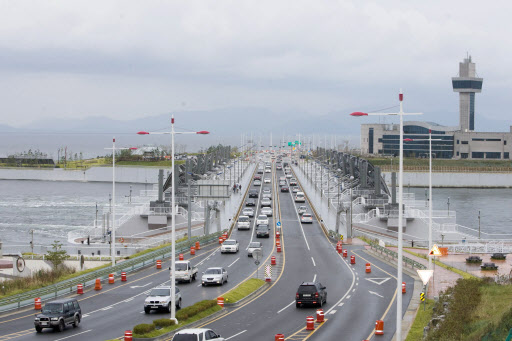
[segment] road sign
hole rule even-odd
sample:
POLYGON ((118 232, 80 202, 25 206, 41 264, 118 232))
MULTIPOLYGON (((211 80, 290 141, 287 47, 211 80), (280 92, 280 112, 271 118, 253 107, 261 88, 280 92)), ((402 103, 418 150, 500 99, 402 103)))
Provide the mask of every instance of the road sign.
POLYGON ((439 249, 437 245, 435 243, 429 253, 429 256, 441 256, 442 254, 439 249))
POLYGON ((262 251, 257 249, 252 252, 253 259, 257 260, 255 261, 260 261, 262 257, 262 251))
POLYGON ((422 292, 420 294, 420 301, 424 302, 425 300, 425 294, 426 293, 422 292))
POLYGON ((280 227, 281 226, 281 222, 279 220, 276 224, 277 227, 280 227))
POLYGON ((434 271, 432 270, 417 270, 417 272, 423 283, 423 285, 426 285, 432 276, 434 271))

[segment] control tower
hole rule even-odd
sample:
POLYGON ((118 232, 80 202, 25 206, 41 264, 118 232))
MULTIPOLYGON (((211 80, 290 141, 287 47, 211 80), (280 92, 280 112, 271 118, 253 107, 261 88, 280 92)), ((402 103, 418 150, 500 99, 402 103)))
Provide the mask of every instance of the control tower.
POLYGON ((476 78, 476 69, 475 64, 471 60, 471 56, 468 56, 463 62, 459 63, 459 77, 452 77, 452 84, 454 92, 459 92, 459 102, 460 120, 459 124, 461 132, 474 131, 475 127, 474 123, 475 109, 475 93, 480 93, 482 88, 483 78, 476 78))

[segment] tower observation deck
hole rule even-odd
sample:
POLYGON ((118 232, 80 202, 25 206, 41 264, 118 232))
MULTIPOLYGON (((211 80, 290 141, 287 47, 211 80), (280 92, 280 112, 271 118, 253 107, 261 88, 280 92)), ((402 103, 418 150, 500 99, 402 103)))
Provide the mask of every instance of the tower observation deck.
POLYGON ((463 62, 459 63, 459 77, 453 77, 452 80, 453 91, 459 93, 459 103, 460 119, 459 123, 461 132, 471 131, 475 131, 474 117, 475 119, 475 93, 480 93, 482 88, 483 78, 476 77, 476 69, 475 64, 471 60, 471 56, 468 56, 463 62))

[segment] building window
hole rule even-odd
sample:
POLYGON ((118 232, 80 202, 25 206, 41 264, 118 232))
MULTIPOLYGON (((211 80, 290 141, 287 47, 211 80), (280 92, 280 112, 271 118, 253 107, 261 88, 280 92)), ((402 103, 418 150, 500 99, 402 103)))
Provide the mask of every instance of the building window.
POLYGON ((473 138, 472 141, 485 141, 485 139, 481 138, 473 138))
POLYGON ((467 159, 469 155, 467 154, 469 153, 461 153, 461 158, 463 159, 467 159))
POLYGON ((505 139, 504 141, 504 145, 507 145, 507 141, 505 139))
POLYGON ((373 154, 373 144, 374 132, 374 128, 369 128, 369 154, 373 154))
POLYGON ((459 156, 459 152, 457 150, 457 156, 459 156))
POLYGON ((484 157, 484 152, 472 152, 472 158, 476 159, 479 158, 483 159, 484 157))
POLYGON ((504 152, 504 154, 503 158, 505 159, 509 159, 509 152, 504 152))
POLYGON ((485 139, 485 141, 494 142, 500 142, 501 140, 502 139, 491 138, 487 138, 489 139, 485 139))
POLYGON ((459 144, 459 140, 457 140, 457 144, 459 144))
POLYGON ((474 110, 475 94, 474 92, 470 92, 470 97, 469 116, 469 130, 473 131, 474 129, 474 110))
POLYGON ((461 144, 468 144, 468 141, 461 141, 461 144))
POLYGON ((378 142, 381 143, 383 142, 381 137, 380 139, 379 137, 378 142))
POLYGON ((486 159, 501 159, 501 152, 486 152, 485 155, 486 159))

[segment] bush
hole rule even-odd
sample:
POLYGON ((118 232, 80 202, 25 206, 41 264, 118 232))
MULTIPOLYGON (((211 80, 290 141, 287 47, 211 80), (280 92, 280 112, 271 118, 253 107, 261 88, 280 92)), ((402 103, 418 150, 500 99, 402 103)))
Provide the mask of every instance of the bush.
POLYGON ((142 335, 150 332, 156 329, 154 324, 140 324, 135 326, 134 325, 133 332, 135 334, 142 335))
POLYGON ((185 320, 195 315, 216 305, 217 305, 217 301, 215 300, 205 300, 198 302, 191 306, 189 306, 180 310, 176 313, 176 318, 179 320, 185 320))
POLYGON ((161 328, 167 327, 175 324, 175 321, 167 318, 162 318, 160 319, 154 320, 153 323, 156 327, 161 328))

